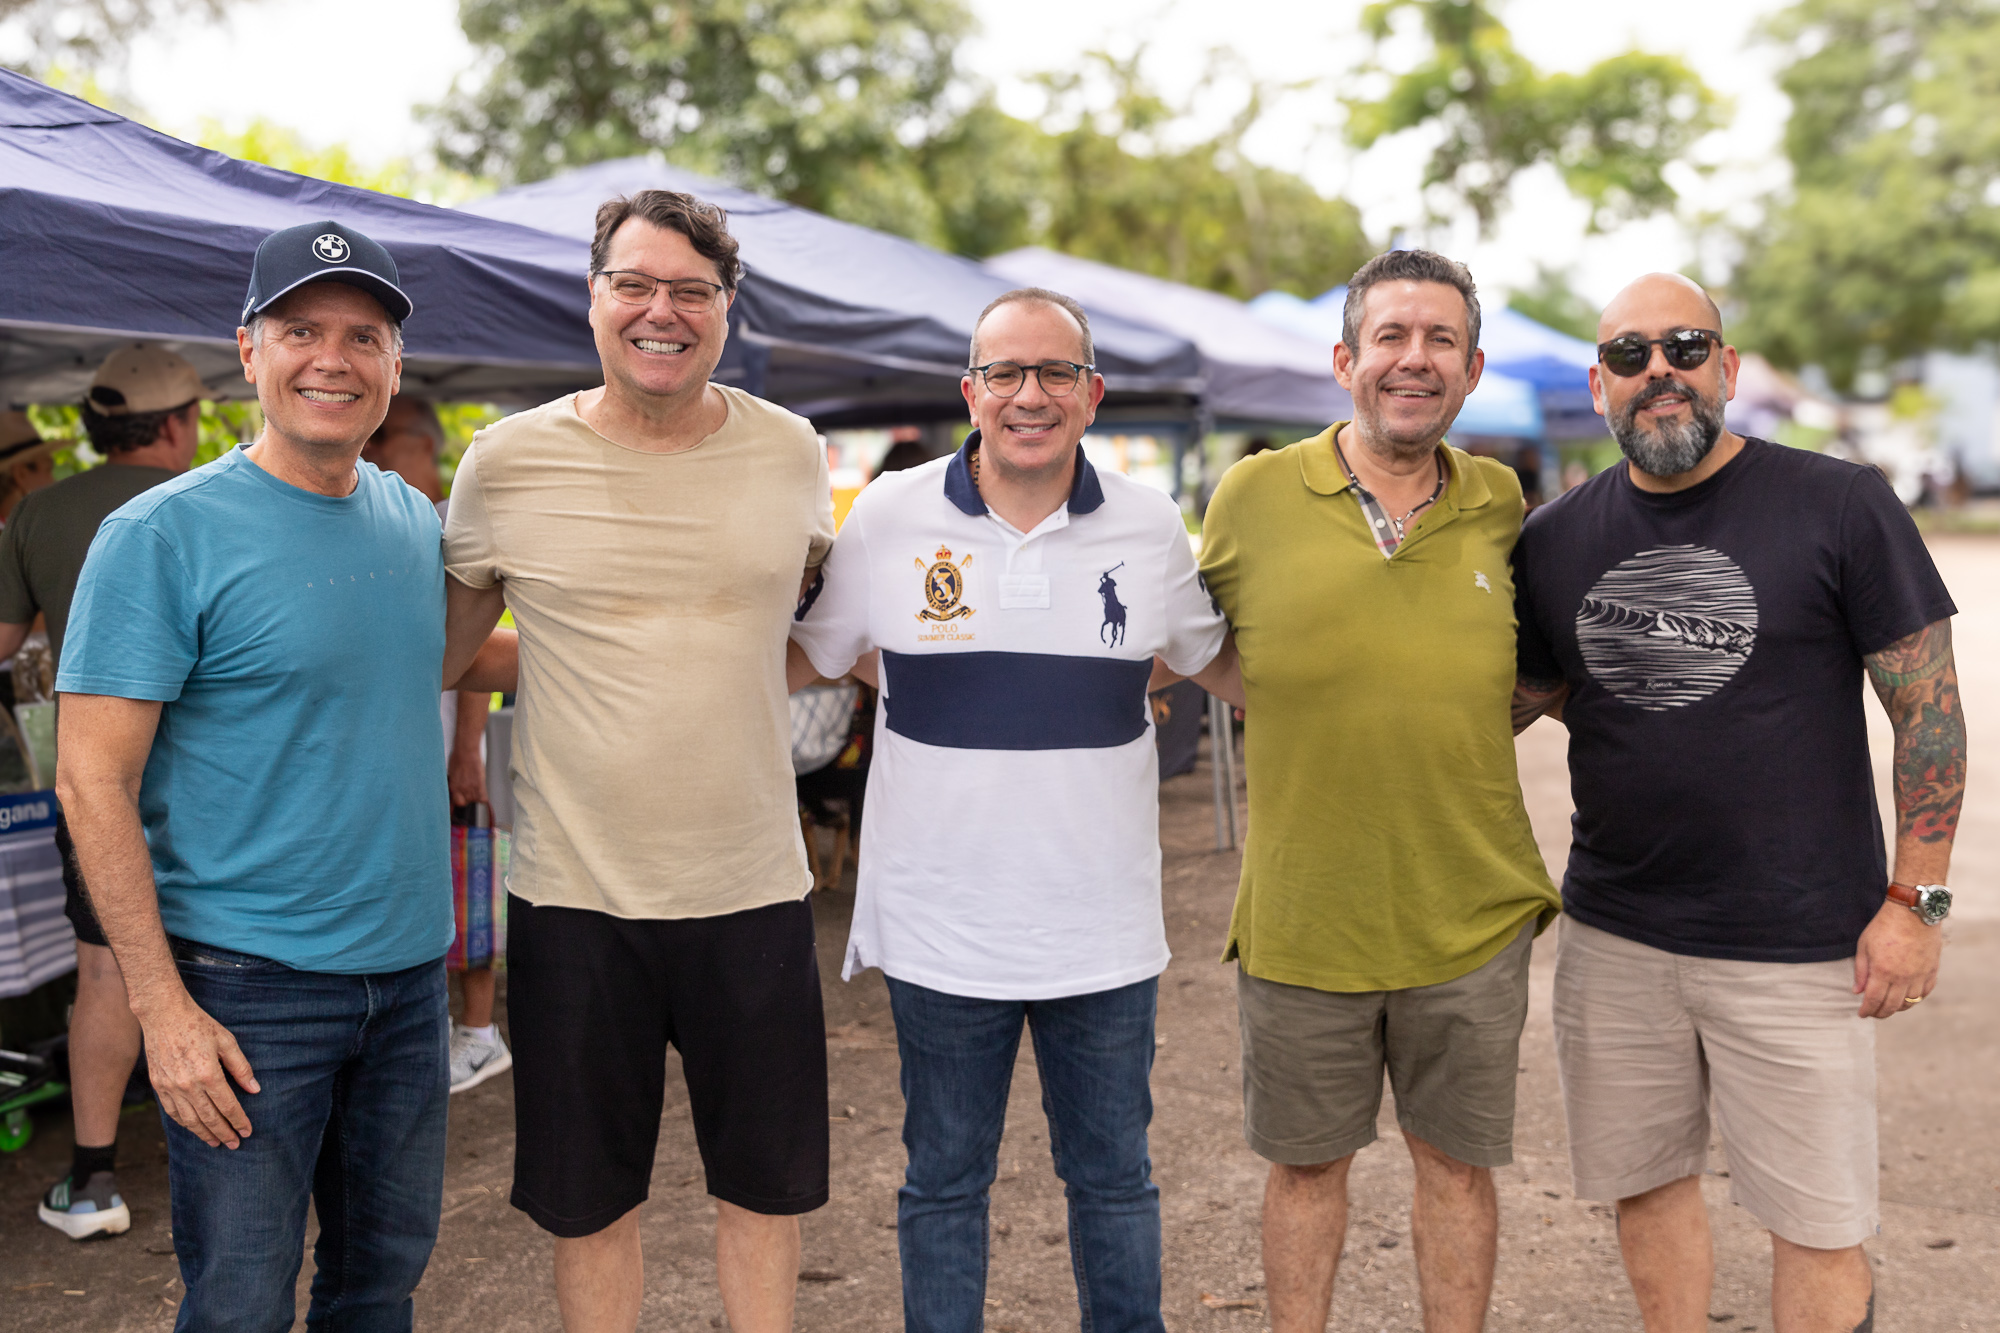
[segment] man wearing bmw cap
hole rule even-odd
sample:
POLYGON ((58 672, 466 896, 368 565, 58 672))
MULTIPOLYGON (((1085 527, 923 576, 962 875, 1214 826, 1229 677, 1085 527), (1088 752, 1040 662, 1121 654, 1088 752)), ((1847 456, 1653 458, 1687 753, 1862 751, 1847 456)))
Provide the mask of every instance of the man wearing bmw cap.
MULTIPOLYGON (((372 239, 330 220, 276 231, 258 247, 238 338, 246 379, 255 385, 266 423, 257 441, 127 502, 101 525, 79 581, 57 684, 62 700, 58 788, 93 902, 126 981, 166 1120, 176 1253, 187 1289, 177 1329, 289 1328, 310 1196, 320 1221, 309 1326, 405 1330, 438 1227, 445 1145, 448 1013, 442 957, 452 937, 442 739, 435 708, 446 644, 439 519, 422 495, 357 459, 399 385, 401 324, 412 312, 389 254, 372 239)), ((492 671, 467 677, 468 689, 512 688, 492 671)))

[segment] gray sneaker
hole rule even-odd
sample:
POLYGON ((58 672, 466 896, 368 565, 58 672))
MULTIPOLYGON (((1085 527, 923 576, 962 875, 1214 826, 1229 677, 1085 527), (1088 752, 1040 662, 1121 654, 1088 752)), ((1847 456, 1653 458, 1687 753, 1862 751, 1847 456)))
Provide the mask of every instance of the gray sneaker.
POLYGON ((67 1175, 51 1187, 39 1204, 39 1219, 74 1240, 83 1240, 100 1233, 114 1235, 126 1232, 131 1224, 129 1210, 117 1192, 113 1172, 95 1172, 81 1189, 76 1188, 72 1176, 67 1175))
POLYGON ((450 1047, 450 1092, 454 1094, 467 1090, 512 1067, 511 1053, 497 1032, 490 1042, 463 1025, 454 1024, 450 1047))

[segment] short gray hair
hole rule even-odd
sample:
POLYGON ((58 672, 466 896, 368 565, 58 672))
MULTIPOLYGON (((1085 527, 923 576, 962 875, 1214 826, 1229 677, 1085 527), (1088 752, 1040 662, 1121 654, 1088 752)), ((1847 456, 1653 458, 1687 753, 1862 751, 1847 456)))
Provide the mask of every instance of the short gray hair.
POLYGON ((1059 308, 1072 316, 1080 327, 1083 363, 1095 365, 1094 345, 1087 314, 1081 304, 1069 296, 1041 287, 1025 287, 1009 291, 994 299, 981 313, 975 323, 969 354, 969 365, 979 365, 978 338, 980 328, 995 311, 1006 305, 1020 303, 1042 304, 1059 308))
POLYGON ((1435 252, 1418 249, 1389 250, 1370 260, 1349 280, 1343 310, 1342 339, 1352 355, 1360 353, 1359 338, 1366 294, 1376 284, 1395 281, 1431 282, 1455 288, 1463 298, 1467 315, 1469 339, 1465 354, 1469 364, 1480 342, 1481 314, 1476 286, 1469 271, 1463 264, 1435 252))

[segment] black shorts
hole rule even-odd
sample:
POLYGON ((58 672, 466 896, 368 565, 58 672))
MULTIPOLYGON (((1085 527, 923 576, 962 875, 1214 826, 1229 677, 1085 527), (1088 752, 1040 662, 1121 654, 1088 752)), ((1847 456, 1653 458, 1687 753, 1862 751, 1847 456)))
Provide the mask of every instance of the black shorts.
POLYGON ((508 903, 508 1016, 513 1049, 516 1134, 513 1204, 557 1237, 581 1237, 600 1231, 648 1198, 663 1107, 666 1048, 671 1043, 681 1054, 696 1140, 710 1195, 759 1214, 792 1216, 818 1208, 828 1200, 829 1140, 825 1030, 811 903, 802 899, 709 918, 640 921, 582 909, 533 905, 510 895, 508 903))
POLYGON ((60 855, 65 896, 65 914, 70 921, 79 942, 104 947, 110 947, 84 890, 75 848, 62 812, 58 807, 54 835, 55 844, 60 855))

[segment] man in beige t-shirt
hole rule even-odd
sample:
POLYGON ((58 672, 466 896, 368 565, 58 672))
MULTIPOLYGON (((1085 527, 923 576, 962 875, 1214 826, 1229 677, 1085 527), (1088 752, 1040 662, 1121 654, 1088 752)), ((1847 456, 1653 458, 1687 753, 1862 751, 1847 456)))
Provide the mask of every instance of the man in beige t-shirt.
POLYGON ((645 190, 602 206, 591 257, 591 318, 607 384, 511 417, 475 436, 455 477, 445 540, 450 620, 492 624, 505 602, 521 632, 513 772, 516 805, 508 955, 517 1134, 514 1203, 556 1236, 556 1285, 566 1330, 635 1329, 642 1295, 637 1206, 646 1199, 662 1109, 666 1044, 680 1050, 709 1191, 717 1200, 718 1279, 732 1329, 789 1329, 798 1261, 798 1216, 827 1200, 826 1052, 807 870, 796 814, 784 665, 787 634, 805 575, 822 562, 834 536, 825 453, 807 421, 741 391, 708 382, 725 341, 739 265, 720 210, 683 194, 645 190))

